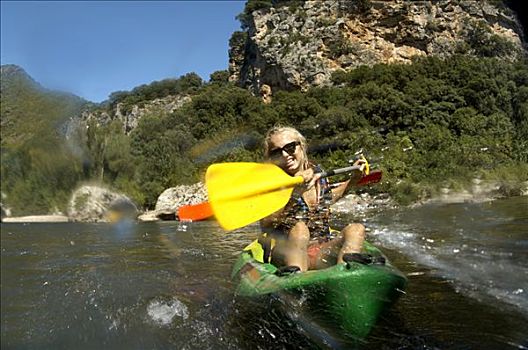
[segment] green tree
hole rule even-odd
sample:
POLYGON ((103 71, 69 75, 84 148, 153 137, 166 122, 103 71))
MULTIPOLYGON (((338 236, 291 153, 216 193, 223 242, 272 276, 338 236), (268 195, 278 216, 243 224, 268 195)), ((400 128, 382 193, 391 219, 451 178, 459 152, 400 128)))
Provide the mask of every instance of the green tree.
POLYGON ((221 70, 211 73, 210 78, 210 83, 227 84, 229 81, 229 75, 230 77, 229 71, 225 70, 221 70))

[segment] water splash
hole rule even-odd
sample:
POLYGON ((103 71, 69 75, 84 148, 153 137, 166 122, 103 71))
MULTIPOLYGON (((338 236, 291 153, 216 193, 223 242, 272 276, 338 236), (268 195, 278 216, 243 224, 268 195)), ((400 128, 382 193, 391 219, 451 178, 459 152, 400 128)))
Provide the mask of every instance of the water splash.
POLYGON ((182 302, 175 297, 168 300, 155 300, 151 301, 147 307, 147 314, 150 319, 155 323, 160 326, 166 326, 170 325, 173 321, 173 319, 177 316, 185 320, 189 317, 189 312, 187 306, 182 302))
POLYGON ((514 306, 528 315, 528 297, 526 292, 528 288, 527 281, 528 271, 516 262, 513 253, 501 251, 496 247, 489 246, 489 242, 482 241, 478 242, 465 236, 455 241, 449 237, 433 239, 426 234, 413 232, 413 228, 392 226, 392 228, 380 227, 375 228, 370 231, 370 236, 381 242, 387 248, 396 250, 410 257, 416 262, 431 269, 431 273, 452 282, 456 290, 465 294, 477 300, 498 300, 514 306))

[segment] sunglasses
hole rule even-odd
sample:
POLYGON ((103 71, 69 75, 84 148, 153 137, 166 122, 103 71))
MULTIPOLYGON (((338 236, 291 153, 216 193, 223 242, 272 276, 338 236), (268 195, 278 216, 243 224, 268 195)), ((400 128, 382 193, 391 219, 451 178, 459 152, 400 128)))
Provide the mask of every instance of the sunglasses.
POLYGON ((299 141, 295 141, 288 143, 280 148, 276 148, 270 151, 269 153, 269 157, 273 159, 281 158, 283 150, 286 153, 291 156, 295 153, 296 149, 296 147, 301 144, 300 143, 299 141))

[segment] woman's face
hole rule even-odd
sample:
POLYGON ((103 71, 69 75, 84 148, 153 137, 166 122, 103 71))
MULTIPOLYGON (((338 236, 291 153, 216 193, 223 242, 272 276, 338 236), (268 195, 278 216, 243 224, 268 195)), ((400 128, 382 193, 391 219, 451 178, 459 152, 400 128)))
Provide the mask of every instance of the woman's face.
POLYGON ((289 175, 293 175, 302 169, 303 154, 300 143, 295 136, 287 132, 278 133, 271 136, 269 142, 269 153, 270 160, 286 171, 289 175))

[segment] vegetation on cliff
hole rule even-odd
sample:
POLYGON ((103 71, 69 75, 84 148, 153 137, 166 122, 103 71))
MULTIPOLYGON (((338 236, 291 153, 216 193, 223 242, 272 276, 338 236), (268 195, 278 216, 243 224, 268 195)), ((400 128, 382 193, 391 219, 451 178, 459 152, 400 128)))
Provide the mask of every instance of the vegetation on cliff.
MULTIPOLYGON (((191 102, 173 113, 155 114, 142 118, 138 127, 127 137, 117 121, 103 126, 91 125, 83 136, 85 143, 84 173, 80 173, 81 158, 70 166, 71 178, 97 178, 126 192, 145 207, 153 207, 158 195, 167 187, 200 181, 207 166, 213 162, 230 161, 258 161, 262 160, 261 143, 265 130, 276 124, 294 125, 310 140, 312 157, 326 167, 343 166, 360 148, 385 172, 385 181, 372 190, 389 192, 403 204, 431 195, 441 187, 456 187, 477 177, 501 180, 510 194, 515 194, 517 183, 528 180, 528 66, 526 62, 508 63, 495 59, 480 59, 456 56, 449 59, 427 58, 416 60, 413 64, 387 65, 382 64, 333 75, 336 87, 314 88, 305 93, 280 91, 275 94, 271 104, 265 104, 245 90, 219 79, 197 88, 191 102)), ((4 187, 23 209, 29 195, 20 186, 4 187)), ((53 196, 33 186, 31 196, 53 196)), ((10 179, 11 164, 5 164, 6 176, 10 179)), ((56 183, 59 179, 48 173, 48 180, 56 183)))
POLYGON ((104 105, 110 112, 119 103, 121 103, 123 108, 122 112, 125 113, 129 112, 133 106, 137 105, 141 106, 142 103, 171 95, 176 95, 186 93, 193 93, 195 90, 203 85, 202 79, 195 73, 189 73, 177 79, 165 79, 161 81, 157 81, 139 86, 130 91, 118 91, 110 94, 109 98, 104 105))

